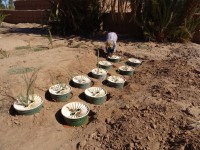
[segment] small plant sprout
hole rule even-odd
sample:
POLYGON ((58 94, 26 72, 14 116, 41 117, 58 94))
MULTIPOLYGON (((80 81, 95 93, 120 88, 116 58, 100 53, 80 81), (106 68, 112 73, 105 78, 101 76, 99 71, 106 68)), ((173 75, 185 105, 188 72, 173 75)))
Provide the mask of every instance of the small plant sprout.
POLYGON ((31 49, 30 44, 30 43, 29 41, 27 46, 21 46, 14 48, 17 50, 27 50, 31 49))
POLYGON ((4 20, 8 15, 7 15, 0 13, 0 26, 4 20))
POLYGON ((7 51, 0 49, 0 54, 2 57, 3 58, 8 58, 9 57, 9 53, 7 51))
POLYGON ((97 48, 97 65, 98 71, 97 69, 97 74, 99 74, 99 48, 97 48))
POLYGON ((22 76, 23 79, 25 83, 26 87, 25 94, 21 94, 18 98, 18 103, 26 107, 27 107, 32 103, 34 102, 34 88, 38 73, 39 69, 36 70, 29 76, 27 72, 25 72, 22 76))
POLYGON ((63 92, 66 88, 66 84, 64 83, 60 83, 58 84, 59 86, 54 89, 56 92, 56 94, 62 93, 62 90, 63 92))
POLYGON ((47 31, 48 29, 48 35, 44 35, 44 37, 46 37, 48 39, 49 43, 51 46, 51 48, 55 47, 53 45, 53 39, 50 28, 48 26, 47 31))
POLYGON ((80 55, 76 55, 76 59, 78 60, 80 67, 81 69, 82 67, 81 60, 80 59, 80 55))

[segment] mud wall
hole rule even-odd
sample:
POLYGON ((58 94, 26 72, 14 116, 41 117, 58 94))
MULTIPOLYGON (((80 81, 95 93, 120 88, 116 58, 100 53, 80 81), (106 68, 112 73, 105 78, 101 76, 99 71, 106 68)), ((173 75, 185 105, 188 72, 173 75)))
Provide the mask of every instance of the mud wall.
POLYGON ((49 15, 49 11, 37 10, 1 10, 0 12, 2 12, 4 14, 8 15, 5 19, 4 21, 10 23, 33 23, 46 24, 48 20, 49 15))
POLYGON ((51 4, 50 4, 49 0, 18 0, 14 2, 15 10, 42 10, 49 9, 51 8, 51 4))

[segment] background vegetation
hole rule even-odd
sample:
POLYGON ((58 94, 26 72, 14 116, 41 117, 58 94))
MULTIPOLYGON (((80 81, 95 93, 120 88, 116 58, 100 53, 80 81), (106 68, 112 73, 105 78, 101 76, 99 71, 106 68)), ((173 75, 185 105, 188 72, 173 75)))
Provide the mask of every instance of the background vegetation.
POLYGON ((143 6, 140 9, 140 14, 136 15, 136 22, 142 27, 143 33, 145 38, 149 40, 162 41, 187 41, 191 39, 192 38, 196 28, 200 23, 200 18, 195 18, 195 13, 199 12, 200 8, 200 1, 198 0, 167 0, 169 1, 163 0, 144 0, 144 3, 140 4, 143 6))
POLYGON ((200 24, 200 18, 195 17, 195 13, 200 12, 200 0, 75 0, 59 0, 58 2, 52 1, 53 6, 52 13, 50 19, 50 24, 54 32, 63 34, 72 33, 78 34, 85 33, 89 34, 94 33, 99 30, 102 22, 103 13, 108 12, 114 15, 116 12, 121 14, 121 21, 124 22, 123 18, 125 13, 129 12, 132 16, 129 21, 133 23, 138 25, 142 30, 144 39, 154 41, 176 41, 181 42, 191 40, 196 29, 200 24))
POLYGON ((14 5, 13 0, 0 0, 0 9, 14 9, 14 5))
POLYGON ((53 7, 52 10, 51 15, 49 19, 50 26, 52 27, 52 31, 61 34, 80 34, 93 33, 98 30, 99 31, 102 14, 100 11, 100 1, 98 0, 59 0, 58 2, 52 1, 51 2, 53 7))

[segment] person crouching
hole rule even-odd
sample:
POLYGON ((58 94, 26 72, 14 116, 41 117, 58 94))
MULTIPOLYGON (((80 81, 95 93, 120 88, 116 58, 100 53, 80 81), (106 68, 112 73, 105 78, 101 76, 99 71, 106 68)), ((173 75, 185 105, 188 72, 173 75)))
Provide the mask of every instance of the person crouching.
POLYGON ((112 56, 116 51, 116 46, 117 40, 118 38, 116 33, 114 32, 109 32, 106 37, 106 57, 109 58, 107 57, 112 57, 112 56))

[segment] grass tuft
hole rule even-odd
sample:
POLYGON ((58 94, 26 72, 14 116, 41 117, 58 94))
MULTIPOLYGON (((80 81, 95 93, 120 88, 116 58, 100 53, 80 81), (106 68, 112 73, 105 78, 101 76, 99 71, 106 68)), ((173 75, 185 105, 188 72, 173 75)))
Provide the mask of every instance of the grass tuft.
POLYGON ((19 50, 24 50, 29 49, 27 50, 31 49, 30 45, 26 45, 28 46, 19 46, 14 49, 19 50))
POLYGON ((8 71, 9 74, 22 74, 34 71, 37 69, 33 67, 26 67, 18 68, 12 67, 14 68, 10 68, 8 71))
POLYGON ((7 58, 11 55, 6 51, 1 49, 0 49, 0 59, 7 58))

